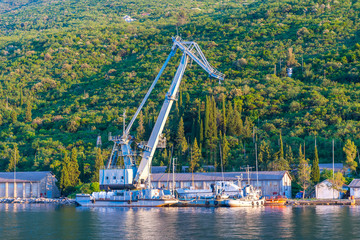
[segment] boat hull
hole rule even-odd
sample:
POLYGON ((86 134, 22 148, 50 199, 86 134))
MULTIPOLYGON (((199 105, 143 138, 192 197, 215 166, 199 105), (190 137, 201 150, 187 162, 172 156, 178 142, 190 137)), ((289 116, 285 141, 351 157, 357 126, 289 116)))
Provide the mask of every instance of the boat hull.
POLYGON ((264 206, 265 201, 262 199, 256 200, 252 200, 234 199, 230 199, 225 201, 224 205, 228 207, 257 207, 264 206))
POLYGON ((191 200, 180 201, 174 206, 181 207, 221 207, 225 206, 224 204, 225 200, 221 199, 195 199, 191 200))
POLYGON ((88 207, 167 207, 175 204, 179 201, 175 199, 140 199, 131 201, 129 200, 120 200, 100 199, 96 199, 92 198, 89 196, 77 196, 76 198, 76 202, 79 206, 88 207))

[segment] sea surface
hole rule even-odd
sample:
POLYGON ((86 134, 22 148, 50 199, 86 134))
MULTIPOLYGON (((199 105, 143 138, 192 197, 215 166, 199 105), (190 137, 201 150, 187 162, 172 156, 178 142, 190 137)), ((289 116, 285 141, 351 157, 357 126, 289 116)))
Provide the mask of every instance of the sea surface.
POLYGON ((0 239, 36 239, 40 240, 57 239, 347 239, 360 239, 360 206, 314 206, 242 208, 108 208, 92 208, 60 206, 41 204, 0 204, 0 239))

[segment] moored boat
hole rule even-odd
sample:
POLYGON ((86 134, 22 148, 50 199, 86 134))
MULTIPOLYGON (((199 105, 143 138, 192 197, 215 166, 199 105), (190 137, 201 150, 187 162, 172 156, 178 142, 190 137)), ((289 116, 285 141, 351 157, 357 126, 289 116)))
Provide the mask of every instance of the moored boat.
POLYGON ((145 189, 141 190, 125 190, 106 192, 95 192, 91 194, 76 194, 76 203, 81 206, 88 207, 166 207, 178 203, 178 200, 173 197, 169 191, 157 189, 145 189))
POLYGON ((265 199, 261 196, 261 191, 259 190, 254 189, 254 187, 250 185, 247 185, 244 189, 244 196, 240 198, 236 198, 230 199, 224 201, 224 206, 231 207, 253 207, 264 206, 265 203, 265 199))
POLYGON ((266 197, 265 206, 284 206, 286 204, 287 198, 283 196, 275 196, 277 197, 271 197, 267 198, 266 197))

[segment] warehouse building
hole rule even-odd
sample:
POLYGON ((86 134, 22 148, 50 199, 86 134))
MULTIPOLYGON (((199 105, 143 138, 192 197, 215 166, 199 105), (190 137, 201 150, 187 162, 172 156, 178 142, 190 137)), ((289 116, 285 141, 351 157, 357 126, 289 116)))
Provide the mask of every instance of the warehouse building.
POLYGON ((174 175, 171 173, 155 173, 151 174, 151 179, 152 185, 156 188, 172 188, 172 182, 174 178, 176 188, 210 189, 210 185, 215 183, 217 181, 232 181, 243 187, 249 183, 252 185, 261 189, 264 196, 271 196, 282 195, 291 198, 291 179, 290 174, 286 171, 259 171, 257 175, 254 171, 248 174, 245 172, 224 172, 223 174, 218 172, 196 173, 175 173, 174 175))
POLYGON ((16 172, 16 175, 12 172, 0 172, 0 198, 37 198, 41 197, 50 198, 55 198, 60 197, 60 191, 56 185, 57 179, 56 181, 55 175, 48 171, 43 171, 41 172, 16 172))

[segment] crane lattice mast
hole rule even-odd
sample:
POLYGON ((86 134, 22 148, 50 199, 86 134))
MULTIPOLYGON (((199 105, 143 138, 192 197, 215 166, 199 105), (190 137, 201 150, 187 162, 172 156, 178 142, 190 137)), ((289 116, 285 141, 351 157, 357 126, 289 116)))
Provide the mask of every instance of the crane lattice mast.
MULTIPOLYGON (((125 170, 133 170, 131 171, 124 171, 124 175, 127 173, 132 175, 132 178, 121 177, 129 181, 124 180, 123 186, 128 187, 142 188, 150 173, 150 169, 152 160, 160 139, 167 119, 172 106, 173 102, 177 100, 176 97, 179 91, 179 87, 187 65, 190 59, 195 62, 200 66, 212 77, 216 78, 220 81, 224 80, 225 75, 218 71, 210 65, 196 42, 188 41, 183 41, 179 36, 171 38, 173 39, 173 45, 169 55, 148 91, 125 130, 125 123, 122 136, 109 137, 109 140, 114 141, 114 146, 107 165, 107 171, 110 171, 115 168, 117 159, 121 155, 124 159, 125 170), (130 134, 131 128, 137 117, 147 100, 170 60, 175 54, 178 49, 183 53, 177 70, 170 87, 166 94, 165 99, 148 141, 145 143, 138 143, 137 146, 143 150, 141 161, 138 168, 136 167, 135 160, 135 155, 130 146, 134 139, 130 134)), ((105 182, 106 177, 100 171, 100 183, 105 182)))

